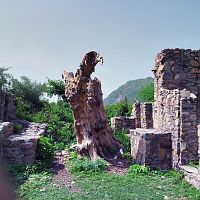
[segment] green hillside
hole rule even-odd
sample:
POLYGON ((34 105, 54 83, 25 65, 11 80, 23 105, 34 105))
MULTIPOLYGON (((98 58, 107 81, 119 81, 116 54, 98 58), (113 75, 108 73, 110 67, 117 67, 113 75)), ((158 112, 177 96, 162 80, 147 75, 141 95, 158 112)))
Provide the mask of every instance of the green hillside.
POLYGON ((123 85, 119 87, 119 88, 115 90, 111 93, 104 99, 104 104, 107 105, 116 103, 117 99, 121 96, 126 96, 127 99, 129 103, 133 103, 136 97, 140 100, 138 97, 138 92, 146 85, 153 83, 153 78, 149 77, 142 79, 131 80, 127 82, 123 85))

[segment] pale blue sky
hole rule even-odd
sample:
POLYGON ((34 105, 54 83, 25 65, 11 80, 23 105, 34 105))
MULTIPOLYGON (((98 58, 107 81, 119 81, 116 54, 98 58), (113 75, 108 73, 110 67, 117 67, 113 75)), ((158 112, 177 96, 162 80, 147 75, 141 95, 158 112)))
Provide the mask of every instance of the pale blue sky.
POLYGON ((101 53, 105 61, 104 65, 96 68, 95 75, 101 80, 103 92, 105 97, 112 91, 127 81, 130 80, 152 76, 151 69, 154 64, 154 58, 159 51, 165 48, 173 48, 177 47, 184 48, 200 49, 200 0, 94 0, 0 0, 0 66, 7 67, 13 67, 10 71, 14 76, 18 77, 22 75, 26 75, 37 81, 46 81, 46 77, 53 79, 60 79, 63 70, 71 71, 75 72, 85 53, 91 50, 94 50, 101 53))

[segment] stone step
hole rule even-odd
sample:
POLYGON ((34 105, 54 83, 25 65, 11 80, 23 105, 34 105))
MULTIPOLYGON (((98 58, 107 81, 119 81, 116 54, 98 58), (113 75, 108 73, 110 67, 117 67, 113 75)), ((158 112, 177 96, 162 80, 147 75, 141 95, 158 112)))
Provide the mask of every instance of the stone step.
POLYGON ((37 143, 39 137, 45 133, 46 125, 46 124, 33 123, 29 123, 27 127, 22 130, 21 133, 12 135, 2 140, 3 156, 8 162, 13 163, 19 164, 22 163, 30 163, 28 164, 34 163, 35 159, 37 143))

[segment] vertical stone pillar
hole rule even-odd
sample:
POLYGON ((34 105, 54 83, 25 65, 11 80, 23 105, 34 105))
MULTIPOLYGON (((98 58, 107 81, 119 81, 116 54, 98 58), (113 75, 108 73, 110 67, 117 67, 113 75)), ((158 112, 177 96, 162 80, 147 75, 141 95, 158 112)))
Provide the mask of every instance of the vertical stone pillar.
POLYGON ((134 104, 133 105, 132 111, 132 115, 135 119, 135 122, 136 128, 141 128, 141 103, 136 103, 134 104))
POLYGON ((153 128, 153 124, 152 109, 152 103, 144 103, 142 104, 141 105, 141 128, 143 128, 148 129, 153 128))
POLYGON ((190 92, 188 95, 186 91, 182 91, 182 93, 187 95, 186 99, 184 95, 180 100, 180 159, 179 164, 182 165, 186 165, 191 161, 197 161, 198 159, 198 144, 197 125, 197 110, 196 106, 197 104, 196 99, 188 98, 188 96, 192 95, 190 92))

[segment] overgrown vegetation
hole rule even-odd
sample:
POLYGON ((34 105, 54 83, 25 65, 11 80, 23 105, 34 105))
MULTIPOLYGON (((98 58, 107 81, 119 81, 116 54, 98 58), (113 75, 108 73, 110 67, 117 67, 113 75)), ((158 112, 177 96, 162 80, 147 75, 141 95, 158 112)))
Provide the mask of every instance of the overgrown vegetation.
MULTIPOLYGON (((5 89, 10 92, 14 95, 16 107, 17 117, 20 119, 24 119, 30 121, 43 123, 47 123, 47 133, 45 136, 41 137, 38 143, 37 155, 37 159, 42 160, 46 165, 50 165, 55 150, 64 149, 75 141, 75 137, 73 129, 73 121, 72 112, 68 103, 64 101, 64 85, 63 81, 59 80, 50 80, 49 78, 47 83, 40 83, 33 81, 29 78, 25 76, 23 76, 18 80, 8 73, 8 68, 0 68, 0 89, 5 89), (60 97, 58 102, 54 102, 50 103, 47 99, 44 99, 44 96, 52 96, 55 95, 60 97)), ((20 132, 22 128, 17 124, 15 124, 14 129, 16 133, 20 132)))
POLYGON ((46 88, 46 84, 38 83, 35 81, 33 81, 29 78, 25 76, 21 76, 20 80, 14 78, 13 77, 10 91, 11 91, 15 98, 16 105, 17 117, 22 119, 26 119, 30 121, 32 121, 32 116, 43 108, 44 105, 48 103, 47 101, 41 99, 45 92, 46 88))
POLYGON ((121 142, 125 149, 125 152, 123 152, 124 159, 125 158, 130 160, 131 158, 130 151, 131 153, 131 145, 130 136, 129 136, 127 131, 125 130, 120 130, 118 129, 113 131, 115 138, 119 140, 121 142))
MULTIPOLYGON (((126 175, 120 176, 110 173, 106 173, 101 170, 96 173, 92 170, 92 173, 84 173, 87 169, 96 169, 94 164, 91 165, 86 162, 85 164, 78 164, 76 169, 73 173, 73 181, 76 186, 80 188, 80 192, 75 193, 70 191, 68 187, 61 188, 56 184, 52 184, 52 176, 49 172, 39 171, 36 167, 36 171, 33 166, 29 168, 22 166, 11 170, 18 176, 18 178, 22 184, 18 187, 17 192, 18 195, 21 200, 45 200, 47 199, 52 200, 57 199, 61 200, 72 199, 78 200, 83 199, 95 199, 99 200, 104 199, 136 199, 151 200, 158 199, 177 199, 198 200, 200 197, 200 192, 189 185, 184 180, 182 174, 174 171, 165 172, 151 171, 148 167, 144 167, 136 165, 131 166, 126 175)), ((73 159, 70 163, 75 163, 73 159)))
POLYGON ((122 103, 118 103, 110 105, 105 106, 105 109, 108 120, 109 120, 113 117, 120 116, 128 116, 126 117, 130 116, 132 109, 132 105, 131 105, 126 102, 120 102, 122 103))
MULTIPOLYGON (((32 165, 23 164, 17 165, 11 165, 8 169, 12 181, 16 188, 18 198, 24 200, 50 200, 59 199, 59 200, 74 199, 144 199, 148 200, 153 199, 192 199, 190 200, 200 199, 200 192, 187 184, 183 179, 183 174, 173 171, 163 172, 152 170, 148 167, 135 164, 130 167, 127 173, 121 176, 104 172, 108 165, 108 163, 101 159, 94 161, 86 159, 78 160, 75 152, 70 152, 70 160, 68 164, 73 175, 73 182, 80 188, 80 192, 75 193, 71 192, 69 188, 65 187, 60 187, 59 184, 52 183, 52 174, 50 168, 55 150, 64 149, 75 141, 75 137, 73 131, 73 122, 72 113, 68 103, 64 101, 63 84, 61 81, 48 80, 48 84, 35 83, 25 76, 19 80, 13 78, 7 71, 9 69, 0 68, 0 89, 14 92, 17 109, 17 113, 18 117, 32 121, 47 123, 47 133, 39 139, 37 151, 37 161, 32 165), (56 95, 60 97, 58 102, 49 103, 47 100, 41 100, 45 92, 47 92, 49 96, 56 95)), ((106 112, 109 119, 115 116, 129 116, 131 111, 131 106, 125 102, 106 107, 106 112)), ((124 146, 126 151, 125 155, 126 159, 130 157, 130 139, 126 131, 119 130, 115 130, 114 135, 124 146)), ((21 132, 22 126, 14 125, 15 132, 21 132)), ((146 100, 149 101, 149 95, 147 95, 146 100)))
POLYGON ((73 173, 81 173, 79 172, 86 173, 95 173, 104 171, 108 166, 108 163, 102 159, 98 159, 94 161, 93 160, 89 160, 89 159, 85 157, 86 158, 80 159, 73 159, 71 160, 70 171, 73 173))

